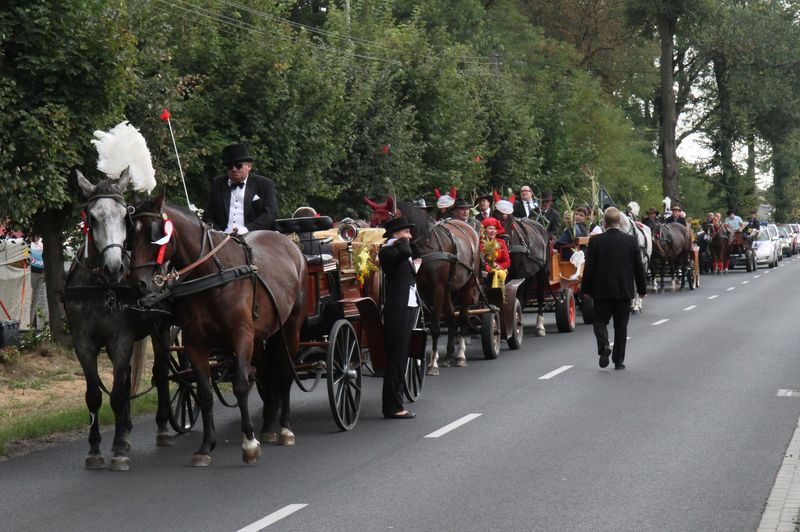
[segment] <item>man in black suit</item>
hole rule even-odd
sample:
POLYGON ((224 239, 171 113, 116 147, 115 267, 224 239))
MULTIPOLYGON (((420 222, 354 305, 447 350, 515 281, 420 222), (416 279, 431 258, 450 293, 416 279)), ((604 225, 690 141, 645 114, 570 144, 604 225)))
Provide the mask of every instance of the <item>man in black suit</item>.
POLYGON ((634 296, 634 280, 636 289, 641 298, 646 296, 646 283, 643 266, 636 238, 620 231, 620 210, 610 206, 604 213, 604 225, 607 232, 591 237, 589 245, 584 274, 581 284, 581 292, 592 297, 594 306, 594 332, 600 357, 599 364, 602 369, 608 366, 610 354, 617 370, 624 369, 625 349, 631 301, 634 296), (614 341, 613 352, 609 346, 607 325, 613 316, 614 341))
POLYGON ((477 203, 476 208, 478 212, 475 219, 481 222, 483 219, 491 217, 491 211, 493 199, 491 195, 485 194, 477 198, 477 203))
POLYGON ((420 257, 418 249, 411 242, 411 229, 415 226, 402 217, 386 221, 384 237, 388 239, 379 252, 379 262, 385 277, 384 331, 384 344, 387 360, 382 389, 382 411, 385 418, 392 419, 407 419, 415 417, 415 413, 403 408, 403 394, 405 372, 410 348, 411 336, 419 305, 416 292, 416 268, 413 260, 420 257))
POLYGON ((553 206, 553 198, 550 192, 543 192, 541 198, 541 215, 546 219, 547 223, 545 224, 550 236, 554 237, 560 233, 561 214, 553 206))
POLYGON ((518 218, 535 218, 538 207, 538 204, 533 196, 532 190, 529 185, 523 185, 520 189, 520 197, 514 201, 513 212, 514 216, 518 218))
POLYGON ((226 169, 226 175, 218 177, 213 182, 203 217, 205 221, 211 222, 215 229, 241 235, 253 230, 274 229, 274 223, 277 216, 277 205, 275 189, 275 183, 269 179, 251 172, 253 160, 249 155, 245 144, 232 144, 224 148, 222 152, 223 163, 226 169))

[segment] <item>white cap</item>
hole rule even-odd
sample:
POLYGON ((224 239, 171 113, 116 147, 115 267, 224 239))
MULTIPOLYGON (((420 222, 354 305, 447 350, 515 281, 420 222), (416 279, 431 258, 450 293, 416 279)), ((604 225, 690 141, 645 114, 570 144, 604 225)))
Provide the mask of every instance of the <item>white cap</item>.
POLYGON ((437 208, 441 209, 448 208, 452 207, 456 201, 449 195, 446 194, 441 196, 437 200, 437 208))
POLYGON ((495 208, 501 213, 505 214, 509 214, 509 215, 513 213, 513 205, 510 201, 506 200, 500 200, 495 203, 495 208))

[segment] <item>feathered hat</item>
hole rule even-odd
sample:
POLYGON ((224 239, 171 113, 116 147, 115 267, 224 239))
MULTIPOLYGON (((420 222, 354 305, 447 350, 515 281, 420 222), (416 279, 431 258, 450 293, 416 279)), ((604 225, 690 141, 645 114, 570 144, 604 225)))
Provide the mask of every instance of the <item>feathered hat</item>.
POLYGON ((111 179, 118 179, 123 171, 128 167, 133 189, 140 192, 150 193, 156 187, 155 171, 152 165, 151 156, 144 138, 138 130, 127 121, 123 121, 107 132, 99 131, 93 132, 96 139, 91 141, 95 146, 98 152, 97 169, 105 174, 111 179))

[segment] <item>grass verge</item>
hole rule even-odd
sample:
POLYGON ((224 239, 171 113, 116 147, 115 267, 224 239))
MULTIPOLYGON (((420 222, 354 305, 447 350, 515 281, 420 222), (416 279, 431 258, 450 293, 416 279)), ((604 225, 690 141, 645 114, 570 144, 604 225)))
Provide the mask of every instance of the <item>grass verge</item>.
MULTIPOLYGON (((51 412, 38 412, 30 415, 23 419, 9 420, 0 427, 0 455, 7 455, 6 447, 9 443, 21 440, 29 440, 60 433, 84 429, 88 438, 89 413, 84 404, 82 407, 70 407, 51 412)), ((131 401, 132 416, 155 412, 157 408, 157 394, 154 391, 131 401)), ((114 421, 114 416, 108 401, 108 397, 104 395, 104 401, 100 411, 100 421, 103 426, 112 425, 114 421)))

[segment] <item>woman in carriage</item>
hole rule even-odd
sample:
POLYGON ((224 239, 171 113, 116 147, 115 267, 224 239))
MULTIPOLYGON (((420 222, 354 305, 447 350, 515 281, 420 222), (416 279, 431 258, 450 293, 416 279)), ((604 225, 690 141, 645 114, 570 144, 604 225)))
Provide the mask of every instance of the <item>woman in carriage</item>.
POLYGON ((504 240, 496 237, 505 232, 500 221, 492 217, 483 219, 481 223, 483 228, 480 244, 480 249, 483 259, 485 269, 489 275, 487 282, 488 287, 493 288, 503 288, 511 262, 507 246, 504 240))

